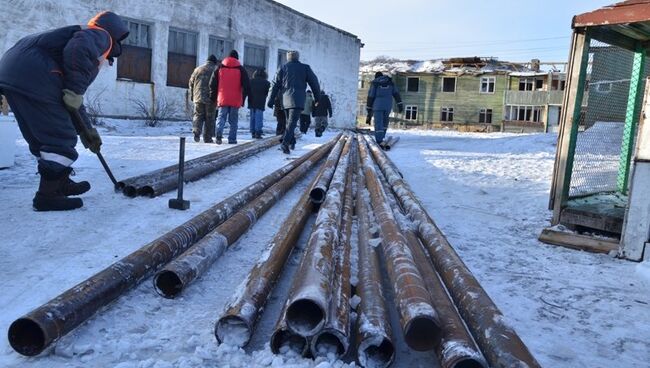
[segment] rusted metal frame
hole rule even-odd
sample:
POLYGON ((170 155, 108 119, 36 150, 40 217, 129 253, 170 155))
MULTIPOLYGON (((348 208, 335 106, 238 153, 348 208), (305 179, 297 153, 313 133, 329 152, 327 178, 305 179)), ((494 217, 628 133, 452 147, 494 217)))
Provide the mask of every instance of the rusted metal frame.
POLYGON ((173 298, 177 296, 192 282, 206 272, 217 259, 221 257, 227 248, 234 243, 256 223, 258 219, 262 216, 271 208, 329 152, 334 143, 330 142, 316 150, 316 153, 240 210, 173 261, 168 264, 156 274, 153 281, 156 290, 162 297, 173 298))
MULTIPOLYGON (((178 164, 174 164, 163 168, 152 171, 148 173, 132 177, 118 182, 118 185, 125 195, 132 197, 137 197, 138 189, 149 183, 157 181, 167 176, 177 176, 178 168, 178 164)), ((270 142, 274 139, 278 141, 277 136, 260 141, 255 141, 249 142, 224 150, 211 153, 185 162, 185 169, 188 169, 197 165, 203 162, 213 161, 227 156, 236 154, 242 150, 264 143, 270 142)))
POLYGON ((351 144, 350 162, 348 169, 345 191, 344 202, 341 215, 339 243, 335 252, 334 277, 332 281, 332 296, 330 302, 327 319, 323 329, 312 338, 310 345, 312 356, 327 356, 331 354, 339 358, 347 354, 350 344, 350 299, 351 295, 350 272, 350 260, 352 228, 354 209, 354 201, 353 184, 356 168, 356 138, 350 136, 351 144))
POLYGON ((357 181, 356 208, 358 223, 358 280, 356 291, 361 300, 357 310, 356 334, 357 360, 362 367, 385 368, 392 364, 395 358, 395 348, 392 338, 392 331, 390 323, 389 314, 382 288, 382 278, 377 254, 374 247, 370 243, 371 239, 376 240, 381 235, 371 233, 370 218, 369 213, 371 209, 363 195, 365 184, 365 178, 360 166, 357 171, 357 181))
POLYGON ((131 289, 156 272, 159 268, 179 255, 222 223, 234 213, 312 156, 317 152, 312 151, 270 174, 170 231, 82 282, 13 322, 8 331, 9 343, 18 353, 28 356, 36 356, 57 340, 74 329, 93 315, 101 308, 120 297, 123 293, 131 289))
MULTIPOLYGON (((242 347, 248 344, 253 333, 255 326, 267 302, 269 296, 287 260, 300 236, 308 219, 312 215, 313 206, 311 202, 309 190, 310 186, 306 190, 283 223, 273 239, 269 244, 267 248, 240 286, 237 292, 228 303, 215 325, 215 336, 220 343, 224 342, 242 347), (236 336, 245 336, 244 340, 238 340, 236 336)), ((322 164, 319 172, 314 178, 311 184, 314 184, 325 169, 325 164, 322 164)))
POLYGON ((395 295, 395 303, 399 310, 401 327, 407 344, 415 350, 425 351, 434 349, 441 333, 438 313, 434 308, 431 298, 424 284, 424 280, 416 265, 412 255, 408 250, 406 240, 398 227, 375 169, 373 161, 364 142, 359 141, 359 150, 361 158, 361 163, 366 180, 366 187, 369 194, 371 204, 383 237, 382 249, 386 262, 386 267, 389 279, 395 295))
POLYGON ((412 254, 418 269, 421 273, 439 315, 442 331, 441 337, 436 346, 436 355, 440 362, 442 368, 487 368, 487 363, 476 343, 459 314, 452 300, 434 268, 424 248, 417 235, 417 230, 400 207, 387 182, 383 175, 379 175, 381 181, 389 203, 397 221, 398 226, 406 238, 408 246, 412 254))
POLYGON ((325 324, 332 291, 334 246, 338 243, 341 214, 346 178, 350 161, 351 140, 347 140, 331 182, 325 200, 321 206, 297 272, 300 277, 294 278, 286 304, 286 319, 288 327, 295 333, 308 337, 312 336, 319 332, 325 324))
POLYGON ((646 2, 642 2, 627 4, 624 1, 613 5, 608 6, 589 12, 577 15, 573 18, 572 25, 573 28, 583 27, 606 26, 613 26, 623 24, 631 24, 639 22, 648 22, 650 19, 650 5, 646 2))
POLYGON ((345 139, 339 140, 337 144, 330 153, 325 164, 325 169, 319 176, 317 180, 310 188, 310 197, 313 204, 320 205, 325 199, 328 188, 333 176, 342 152, 343 147, 346 141, 349 137, 345 135, 345 139))
POLYGON ((375 160, 385 176, 401 206, 417 227, 419 237, 427 250, 433 264, 454 302, 460 314, 491 367, 515 367, 519 366, 532 368, 540 366, 513 328, 507 324, 503 315, 455 251, 444 235, 430 217, 407 183, 391 168, 388 159, 378 146, 366 138, 375 160))

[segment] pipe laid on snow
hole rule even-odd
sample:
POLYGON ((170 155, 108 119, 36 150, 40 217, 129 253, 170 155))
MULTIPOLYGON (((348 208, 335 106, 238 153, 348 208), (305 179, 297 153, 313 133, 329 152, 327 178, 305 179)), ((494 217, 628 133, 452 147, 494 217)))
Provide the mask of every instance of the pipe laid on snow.
POLYGON ((327 318, 327 313, 332 290, 333 268, 332 262, 334 254, 334 247, 338 243, 341 214, 346 178, 350 161, 351 139, 348 139, 344 147, 338 164, 329 187, 325 200, 321 206, 300 265, 292 284, 286 304, 286 321, 288 328, 294 332, 303 336, 312 336, 321 330, 327 318))
POLYGON ((340 158, 343 147, 346 141, 342 139, 338 141, 336 146, 331 151, 325 163, 325 167, 323 171, 319 176, 314 184, 310 188, 309 192, 312 203, 319 205, 325 200, 327 191, 338 162, 340 158))
POLYGON ((401 206, 418 228, 418 235, 428 252, 429 256, 451 296, 459 312, 491 367, 527 367, 534 368, 540 366, 513 328, 506 324, 503 315, 455 251, 444 235, 436 225, 408 185, 394 169, 394 165, 372 140, 365 136, 375 160, 385 176, 401 206))
POLYGON ((18 353, 28 356, 37 355, 54 342, 71 331, 89 318, 101 308, 113 301, 151 275, 160 267, 173 259, 222 223, 235 212, 311 157, 316 151, 311 151, 219 203, 110 266, 13 322, 9 328, 8 335, 10 344, 18 353))
POLYGON ((395 222, 395 218, 390 207, 387 202, 387 196, 382 187, 367 147, 364 142, 359 141, 359 150, 366 182, 366 188, 369 193, 370 201, 383 237, 382 250, 386 260, 386 269, 395 294, 395 303, 400 314, 400 321, 406 343, 415 350, 422 351, 434 349, 441 333, 438 313, 434 308, 431 298, 424 285, 424 281, 407 246, 407 242, 395 222))
POLYGON ((282 196, 287 192, 323 158, 335 144, 334 139, 328 143, 320 147, 304 162, 252 201, 205 237, 159 271, 154 278, 154 285, 157 292, 167 298, 174 298, 189 284, 202 275, 224 252, 229 246, 235 242, 255 224, 258 218, 262 216, 279 201, 282 196))
MULTIPOLYGON (((308 219, 312 215, 313 206, 310 199, 309 191, 310 185, 293 208, 260 258, 238 289, 239 290, 227 304, 221 316, 215 324, 215 336, 220 343, 225 342, 242 347, 248 344, 260 315, 274 286, 308 219)), ((318 175, 314 179, 312 184, 316 182, 326 166, 322 164, 318 175)), ((341 140, 339 135, 336 139, 338 144, 341 140)), ((283 336, 277 336, 281 341, 283 336)))

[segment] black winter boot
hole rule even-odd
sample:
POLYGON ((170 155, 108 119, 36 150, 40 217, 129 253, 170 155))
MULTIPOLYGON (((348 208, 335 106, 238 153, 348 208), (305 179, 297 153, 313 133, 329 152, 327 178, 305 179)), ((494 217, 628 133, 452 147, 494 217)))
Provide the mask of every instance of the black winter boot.
POLYGON ((90 183, 86 181, 76 182, 70 179, 69 174, 63 186, 63 194, 66 196, 74 196, 83 194, 87 192, 91 189, 90 183))
POLYGON ((221 145, 222 143, 222 138, 221 136, 217 136, 216 139, 216 144, 217 144, 221 145))
MULTIPOLYGON (((35 211, 60 211, 77 209, 83 206, 83 201, 79 198, 68 198, 65 192, 69 180, 69 176, 72 170, 69 167, 62 171, 54 171, 39 164, 38 170, 41 176, 39 188, 33 200, 33 206, 35 211)), ((83 183, 74 183, 78 185, 83 183)))

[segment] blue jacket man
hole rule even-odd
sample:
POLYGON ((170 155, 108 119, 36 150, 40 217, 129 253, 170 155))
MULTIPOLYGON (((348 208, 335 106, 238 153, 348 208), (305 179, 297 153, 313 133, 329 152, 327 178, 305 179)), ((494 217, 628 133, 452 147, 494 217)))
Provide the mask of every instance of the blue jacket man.
POLYGON ((393 103, 393 98, 396 101, 399 113, 403 113, 403 104, 400 95, 391 78, 380 72, 377 72, 369 90, 367 100, 367 106, 368 114, 374 115, 375 131, 375 138, 377 143, 381 145, 385 137, 389 121, 389 115, 392 109, 393 103))
POLYGON ((96 77, 102 64, 107 61, 111 66, 114 59, 120 55, 122 50, 120 42, 129 35, 128 29, 120 17, 114 13, 106 11, 98 14, 84 26, 72 25, 28 36, 20 40, 0 58, 0 87, 9 104, 32 154, 38 158, 38 171, 40 175, 40 184, 33 200, 34 209, 39 211, 68 210, 82 207, 83 201, 79 198, 67 198, 71 196, 83 194, 91 188, 88 182, 76 183, 69 178, 72 171, 71 164, 79 157, 75 148, 77 141, 77 133, 71 120, 69 110, 77 110, 88 127, 89 134, 81 136, 84 146, 97 153, 102 143, 99 135, 90 123, 83 104, 83 95, 96 77))
POLYGON ((282 140, 282 149, 285 154, 290 154, 290 148, 295 148, 295 139, 294 132, 301 113, 305 105, 307 84, 311 88, 315 101, 318 101, 320 97, 320 87, 316 76, 309 65, 299 62, 299 51, 288 51, 287 56, 288 62, 277 72, 269 99, 268 106, 272 109, 276 96, 282 92, 282 99, 283 107, 286 113, 288 126, 284 133, 282 140))

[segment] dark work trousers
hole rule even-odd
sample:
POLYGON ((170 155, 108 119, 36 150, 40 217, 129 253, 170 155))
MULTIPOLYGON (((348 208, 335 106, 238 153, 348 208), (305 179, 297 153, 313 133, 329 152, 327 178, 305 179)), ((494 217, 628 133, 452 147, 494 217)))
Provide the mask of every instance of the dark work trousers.
POLYGON ((300 130, 303 134, 307 132, 310 126, 311 122, 311 117, 310 115, 302 114, 300 116, 300 130))
POLYGON ((216 114, 216 106, 212 103, 201 103, 199 102, 194 104, 193 121, 193 133, 200 136, 203 132, 204 141, 210 141, 215 134, 216 114))
POLYGON ((386 135, 387 129, 388 129, 389 119, 390 110, 380 110, 378 111, 373 111, 375 128, 375 139, 378 144, 382 142, 386 135))
POLYGON ((21 132, 29 147, 30 152, 39 159, 41 164, 54 171, 61 171, 70 166, 79 157, 75 148, 77 141, 77 133, 71 120, 70 114, 62 104, 48 103, 36 100, 19 93, 5 90, 4 94, 18 123, 21 132))
POLYGON ((295 136, 295 129, 298 123, 302 109, 293 108, 295 109, 286 109, 285 113, 287 117, 287 126, 284 135, 282 143, 288 146, 292 145, 296 143, 295 136))
POLYGON ((286 115, 284 110, 279 110, 281 111, 276 111, 275 114, 277 121, 276 131, 276 135, 284 135, 284 133, 286 129, 286 124, 287 120, 286 119, 286 115))

